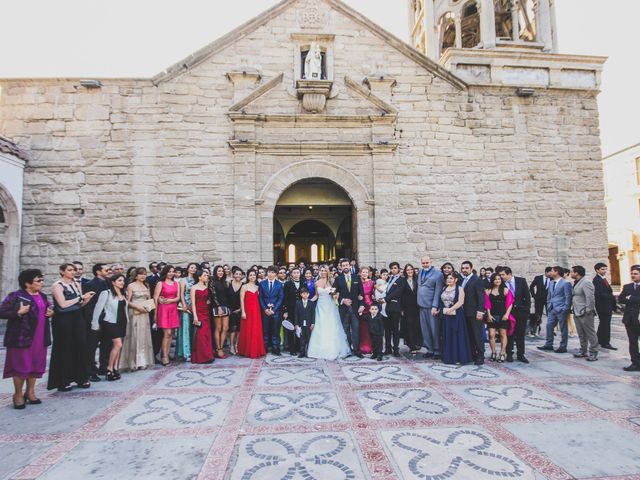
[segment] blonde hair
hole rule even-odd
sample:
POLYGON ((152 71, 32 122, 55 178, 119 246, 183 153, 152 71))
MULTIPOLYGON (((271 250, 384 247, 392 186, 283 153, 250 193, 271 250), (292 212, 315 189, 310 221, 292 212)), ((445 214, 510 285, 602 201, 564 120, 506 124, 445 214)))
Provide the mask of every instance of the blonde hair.
POLYGON ((327 284, 329 287, 333 287, 334 280, 333 279, 330 274, 330 270, 328 266, 329 265, 324 264, 320 266, 319 273, 319 279, 322 279, 321 274, 322 270, 326 271, 327 275, 327 284))

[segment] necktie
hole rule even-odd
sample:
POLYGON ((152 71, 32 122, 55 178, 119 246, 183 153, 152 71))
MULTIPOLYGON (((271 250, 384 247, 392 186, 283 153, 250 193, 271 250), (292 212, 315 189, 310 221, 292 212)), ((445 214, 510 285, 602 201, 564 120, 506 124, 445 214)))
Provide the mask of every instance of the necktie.
POLYGON ((508 285, 509 289, 514 296, 515 294, 515 290, 514 281, 512 280, 508 282, 508 285))
POLYGON ((610 286, 608 280, 605 278, 603 278, 604 283, 606 287, 609 287, 610 286))
POLYGON ((552 283, 552 295, 555 291, 556 283, 555 279, 552 283))
POLYGON ((550 289, 549 288, 549 279, 547 278, 545 278, 544 285, 546 290, 550 289))
POLYGON ((307 305, 307 301, 303 301, 303 306, 306 310, 307 305))
POLYGON ((425 282, 424 281, 426 277, 426 272, 427 274, 426 270, 423 269, 421 272, 421 279, 420 277, 421 282, 425 282))
POLYGON ((348 290, 351 290, 351 276, 349 275, 347 275, 347 280, 346 278, 348 290))
POLYGON ((273 282, 270 281, 269 284, 269 292, 271 293, 273 285, 273 282))

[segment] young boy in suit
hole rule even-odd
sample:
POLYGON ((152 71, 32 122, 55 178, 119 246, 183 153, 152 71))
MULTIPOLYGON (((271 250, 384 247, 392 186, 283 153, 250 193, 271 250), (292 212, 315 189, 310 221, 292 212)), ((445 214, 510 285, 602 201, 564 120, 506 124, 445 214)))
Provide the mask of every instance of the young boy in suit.
POLYGON ((301 299, 296 302, 295 326, 297 335, 299 333, 300 349, 299 358, 303 358, 307 357, 307 349, 310 335, 315 325, 315 302, 309 300, 309 290, 304 284, 300 289, 300 295, 301 299))
POLYGON ((370 305, 369 309, 371 317, 368 322, 369 333, 371 338, 372 350, 373 352, 370 358, 379 361, 383 360, 382 348, 384 331, 383 318, 381 313, 379 304, 374 302, 370 305))

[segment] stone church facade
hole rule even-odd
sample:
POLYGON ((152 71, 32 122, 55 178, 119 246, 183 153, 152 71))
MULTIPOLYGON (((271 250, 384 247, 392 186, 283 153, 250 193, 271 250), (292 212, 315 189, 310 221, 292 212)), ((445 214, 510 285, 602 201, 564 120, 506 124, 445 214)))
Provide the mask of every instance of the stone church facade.
POLYGON ((345 208, 347 221, 330 227, 324 258, 342 252, 352 253, 359 263, 380 266, 391 260, 417 262, 421 254, 429 253, 436 262, 469 259, 488 265, 507 263, 529 276, 551 262, 592 264, 607 257, 607 247, 597 101, 602 58, 558 55, 532 45, 467 49, 455 44, 440 58, 430 58, 390 34, 338 0, 286 0, 151 79, 50 79, 0 80, 0 134, 14 140, 30 155, 25 167, 20 266, 43 267, 52 275, 62 261, 121 261, 132 265, 162 259, 181 264, 194 259, 237 264, 272 263, 295 228, 289 221, 274 219, 275 210, 308 209, 307 218, 315 220, 314 211, 345 208), (305 57, 315 44, 322 52, 321 78, 304 78, 305 57), (299 203, 284 209, 278 202, 298 184, 299 203), (344 194, 341 201, 323 200, 321 185, 328 185, 344 194), (536 70, 546 71, 553 81, 545 84, 536 70))

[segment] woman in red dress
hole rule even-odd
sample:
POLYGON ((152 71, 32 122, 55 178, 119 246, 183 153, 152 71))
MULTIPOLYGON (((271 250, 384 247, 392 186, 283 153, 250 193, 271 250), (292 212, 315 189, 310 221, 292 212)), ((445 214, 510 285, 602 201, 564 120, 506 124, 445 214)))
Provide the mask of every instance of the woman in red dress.
POLYGON ((372 353, 371 339, 369 334, 368 321, 370 319, 369 308, 373 302, 372 295, 375 285, 374 281, 370 279, 370 270, 366 267, 362 267, 360 270, 360 276, 364 292, 365 309, 360 317, 360 351, 364 354, 372 353))
POLYGON ((242 314, 241 315, 241 325, 237 353, 248 358, 259 358, 266 355, 263 335, 261 311, 258 298, 257 272, 251 269, 247 274, 247 282, 242 288, 240 294, 242 314))
POLYGON ((191 302, 193 306, 193 323, 195 327, 195 332, 191 358, 191 363, 212 363, 214 359, 211 324, 211 320, 208 283, 209 279, 209 273, 205 270, 196 272, 194 276, 194 284, 190 290, 191 302))

